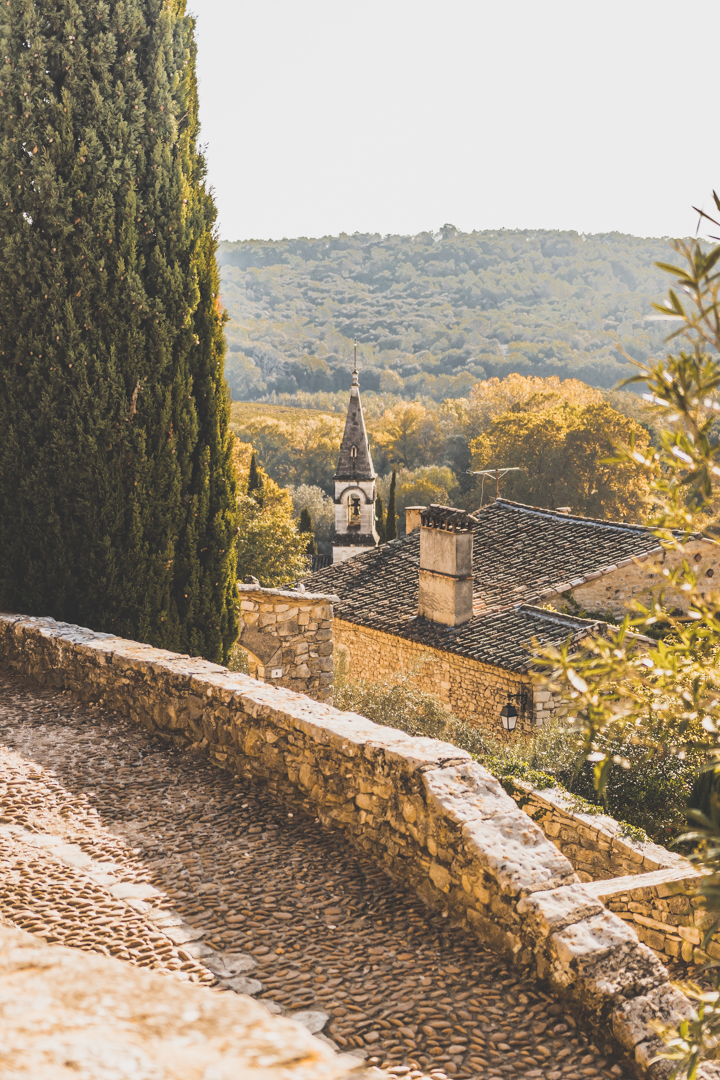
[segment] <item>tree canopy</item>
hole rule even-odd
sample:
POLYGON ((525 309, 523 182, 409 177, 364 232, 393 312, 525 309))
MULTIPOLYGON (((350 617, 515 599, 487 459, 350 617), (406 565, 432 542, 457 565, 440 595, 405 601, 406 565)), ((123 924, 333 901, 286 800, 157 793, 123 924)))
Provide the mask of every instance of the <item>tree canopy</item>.
MULTIPOLYGON (((492 467, 519 467, 521 471, 508 473, 502 480, 502 494, 516 501, 549 508, 568 506, 576 513, 607 519, 643 521, 649 507, 649 487, 644 471, 636 462, 628 461, 621 467, 611 464, 618 446, 632 444, 642 454, 649 444, 649 433, 634 421, 617 413, 605 403, 582 406, 565 402, 546 408, 502 413, 492 421, 488 430, 470 443, 474 468, 480 470, 492 467)), ((495 481, 488 476, 484 488, 485 502, 495 499, 495 481)))
POLYGON ((653 311, 652 302, 663 286, 662 272, 654 264, 672 254, 669 241, 611 233, 585 236, 569 231, 531 230, 491 230, 469 233, 447 228, 414 236, 362 234, 266 241, 255 240, 221 244, 222 296, 230 314, 228 376, 235 399, 278 401, 343 409, 351 364, 353 338, 360 343, 361 382, 366 406, 377 396, 387 407, 402 399, 433 401, 465 396, 476 381, 517 372, 524 375, 576 377, 591 385, 608 388, 633 370, 617 350, 618 341, 634 359, 645 361, 661 347, 666 325, 653 311))
POLYGON ((235 574, 235 489, 229 455, 228 404, 223 372, 225 348, 214 235, 215 207, 205 184, 205 163, 196 143, 199 130, 193 20, 186 15, 184 0, 133 0, 111 5, 88 0, 9 0, 0 7, 1 91, 0 138, 0 604, 30 613, 47 615, 217 660, 226 658, 237 633, 235 574))

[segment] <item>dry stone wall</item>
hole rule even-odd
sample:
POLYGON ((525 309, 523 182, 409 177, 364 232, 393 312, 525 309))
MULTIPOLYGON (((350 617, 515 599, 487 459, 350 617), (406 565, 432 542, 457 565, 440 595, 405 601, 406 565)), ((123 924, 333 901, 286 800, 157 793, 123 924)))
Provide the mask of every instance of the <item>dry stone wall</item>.
POLYGON ((693 894, 700 875, 686 869, 674 869, 593 882, 587 889, 604 903, 606 907, 632 926, 639 938, 663 959, 680 958, 689 963, 700 964, 720 960, 720 935, 715 933, 704 947, 704 934, 712 922, 712 916, 705 910, 702 898, 693 894))
POLYGON ((633 927, 640 941, 646 944, 664 961, 680 959, 688 963, 701 964, 720 960, 720 934, 714 934, 706 944, 703 935, 712 922, 701 896, 695 895, 700 876, 685 858, 658 845, 629 838, 619 823, 607 815, 590 815, 577 810, 572 796, 558 789, 537 791, 516 780, 513 795, 515 800, 541 827, 546 835, 569 860, 590 894, 602 901, 605 906, 633 927))
POLYGON ((45 619, 0 614, 0 657, 9 667, 45 683, 69 689, 86 700, 97 699, 183 749, 207 754, 220 765, 267 783, 269 789, 318 816, 327 826, 338 829, 424 898, 542 980, 574 1006, 585 1022, 611 1034, 634 1060, 639 1075, 667 1077, 667 1063, 653 1061, 661 1047, 652 1022, 676 1023, 693 1013, 687 1000, 669 984, 666 968, 625 922, 610 911, 579 881, 568 861, 489 773, 454 746, 389 729, 282 688, 262 684, 216 665, 45 619))
POLYGON ((608 815, 584 813, 578 807, 578 801, 561 789, 534 789, 524 782, 515 781, 513 797, 529 816, 540 825, 544 833, 571 862, 580 880, 587 882, 645 873, 662 869, 676 871, 687 876, 690 871, 690 863, 680 855, 652 842, 633 839, 623 830, 623 826, 608 815))
POLYGON ((290 590, 272 589, 242 584, 238 586, 240 600, 240 632, 238 643, 248 654, 250 674, 255 678, 305 694, 319 701, 331 702, 333 682, 333 602, 337 602, 337 597, 290 590))

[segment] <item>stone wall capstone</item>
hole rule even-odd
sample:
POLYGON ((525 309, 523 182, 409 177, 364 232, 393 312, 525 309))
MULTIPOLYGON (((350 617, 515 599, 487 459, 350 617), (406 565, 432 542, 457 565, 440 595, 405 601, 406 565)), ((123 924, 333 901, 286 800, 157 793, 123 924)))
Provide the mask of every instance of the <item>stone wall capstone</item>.
POLYGON ((331 702, 333 685, 333 603, 338 601, 338 597, 295 590, 272 589, 250 584, 239 584, 240 609, 240 632, 238 643, 248 654, 250 673, 255 678, 305 694, 319 701, 331 702))
POLYGON ((673 870, 687 876, 691 871, 690 863, 682 856, 650 841, 634 839, 623 828, 622 824, 606 814, 585 813, 570 793, 557 788, 535 789, 525 782, 517 780, 512 782, 514 800, 542 829, 544 833, 569 860, 581 881, 587 882, 645 873, 658 870, 673 870))
POLYGON ((1 1073, 23 1080, 52 1080, 70 1076, 135 1080, 170 1077, 174 1080, 347 1080, 387 1080, 387 1073, 366 1067, 350 1055, 338 1055, 299 1024, 273 1015, 249 997, 232 993, 213 993, 124 962, 74 948, 46 944, 43 939, 0 923, 0 1017, 1 1073))
POLYGON ((634 1060, 638 1076, 667 1077, 670 1063, 653 1060, 662 1048, 652 1022, 677 1023, 693 1013, 686 998, 670 985, 665 967, 624 921, 610 911, 579 881, 568 861, 489 773, 456 747, 426 738, 415 738, 287 690, 264 684, 216 665, 47 619, 0 614, 0 658, 9 667, 41 682, 69 689, 85 700, 98 700, 179 747, 207 755, 219 765, 256 780, 343 833, 396 877, 522 968, 540 977, 590 1025, 611 1036, 634 1060))

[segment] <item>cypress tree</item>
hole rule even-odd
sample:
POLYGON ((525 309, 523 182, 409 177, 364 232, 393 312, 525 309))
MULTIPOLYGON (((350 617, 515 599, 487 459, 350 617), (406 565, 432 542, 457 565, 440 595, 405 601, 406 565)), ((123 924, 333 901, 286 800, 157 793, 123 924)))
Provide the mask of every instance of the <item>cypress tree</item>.
POLYGON ((262 475, 257 465, 256 456, 253 452, 251 458, 247 494, 255 499, 258 506, 262 508, 264 499, 263 496, 263 482, 262 475))
POLYGON ((194 29, 183 0, 7 0, 0 8, 0 339, 0 606, 30 614, 46 615, 214 659, 226 659, 237 634, 235 571, 236 500, 229 445, 229 406, 223 374, 224 339, 214 232, 215 206, 205 184, 205 163, 197 148, 198 122, 194 29))
POLYGON ((378 495, 376 498, 376 527, 379 537, 380 543, 386 543, 386 536, 383 505, 382 498, 378 495))
POLYGON ((385 526, 385 535, 386 541, 394 540, 397 536, 396 494, 396 471, 393 470, 390 488, 385 526))
POLYGON ((310 534, 306 549, 307 554, 312 555, 317 554, 317 545, 314 534, 314 526, 309 509, 306 507, 301 510, 298 528, 299 534, 310 534))

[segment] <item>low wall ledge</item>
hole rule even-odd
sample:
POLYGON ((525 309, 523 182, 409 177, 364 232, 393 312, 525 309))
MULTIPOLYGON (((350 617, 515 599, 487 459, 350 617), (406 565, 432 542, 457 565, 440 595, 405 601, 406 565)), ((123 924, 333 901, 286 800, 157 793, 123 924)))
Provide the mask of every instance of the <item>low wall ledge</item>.
MULTIPOLYGON (((598 911, 598 899, 578 879, 569 860, 491 774, 456 747, 426 738, 416 738, 295 693, 201 661, 44 619, 0 614, 0 662, 38 682, 70 690, 85 700, 96 699, 180 749, 200 753, 239 776, 266 783, 277 797, 295 804, 338 831, 396 878, 530 975, 541 980, 606 1041, 613 1040, 634 1062, 637 1075, 662 1080, 669 1074, 669 1062, 653 1060, 663 1048, 652 1022, 681 1022, 690 1004, 670 986, 667 970, 629 924, 610 910, 598 911)), ((546 800, 542 810, 558 809, 546 800)))

